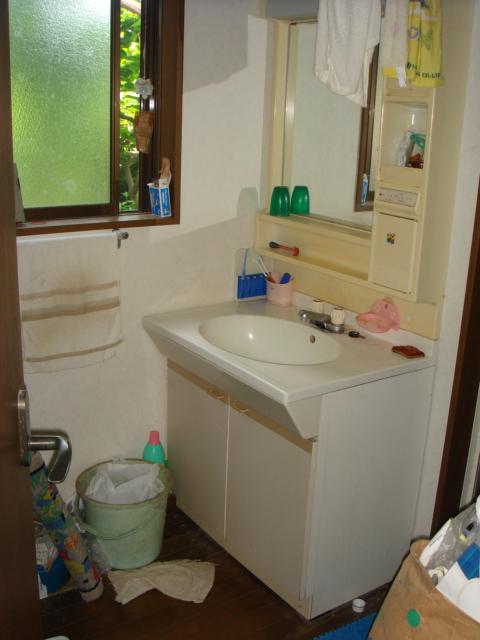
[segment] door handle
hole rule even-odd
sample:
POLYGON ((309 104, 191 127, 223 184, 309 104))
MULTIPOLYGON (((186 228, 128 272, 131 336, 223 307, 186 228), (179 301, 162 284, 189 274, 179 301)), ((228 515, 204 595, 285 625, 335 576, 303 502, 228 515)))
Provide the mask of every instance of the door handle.
POLYGON ((38 432, 29 436, 28 445, 29 451, 54 451, 53 455, 47 469, 48 479, 50 482, 57 483, 63 482, 67 475, 71 461, 72 455, 72 450, 69 438, 65 433, 58 431, 53 432, 43 433, 38 432))
POLYGON ((18 393, 17 402, 18 427, 19 431, 20 449, 20 456, 22 464, 26 466, 30 465, 30 451, 54 451, 53 455, 48 467, 47 472, 49 481, 55 483, 64 482, 71 462, 72 454, 72 448, 68 435, 62 431, 40 432, 32 433, 30 427, 29 404, 27 389, 20 389, 18 393))

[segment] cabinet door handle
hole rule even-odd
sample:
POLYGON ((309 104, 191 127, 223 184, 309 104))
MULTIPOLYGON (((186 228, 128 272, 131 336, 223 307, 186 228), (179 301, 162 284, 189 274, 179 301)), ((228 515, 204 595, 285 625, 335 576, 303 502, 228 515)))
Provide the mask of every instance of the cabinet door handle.
POLYGON ((208 395, 209 395, 216 400, 222 401, 226 399, 226 395, 223 392, 216 388, 208 388, 206 391, 208 395))
POLYGON ((249 413, 249 408, 246 406, 237 401, 232 401, 231 404, 232 408, 240 413, 245 414, 249 413))

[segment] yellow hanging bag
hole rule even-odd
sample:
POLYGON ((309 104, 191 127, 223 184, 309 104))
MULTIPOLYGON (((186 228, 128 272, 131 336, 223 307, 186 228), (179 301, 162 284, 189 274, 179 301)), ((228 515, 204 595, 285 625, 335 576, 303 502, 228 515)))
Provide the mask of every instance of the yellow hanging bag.
POLYGON ((441 11, 440 0, 409 0, 408 33, 407 80, 410 85, 417 86, 437 87, 443 84, 442 67, 442 48, 441 11))

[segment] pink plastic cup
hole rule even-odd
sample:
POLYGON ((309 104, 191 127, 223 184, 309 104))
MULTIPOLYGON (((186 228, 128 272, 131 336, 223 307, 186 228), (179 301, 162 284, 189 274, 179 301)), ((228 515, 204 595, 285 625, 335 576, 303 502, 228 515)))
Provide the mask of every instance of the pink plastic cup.
MULTIPOLYGON (((294 278, 292 277, 288 283, 282 284, 267 280, 267 301, 272 304, 283 306, 291 306, 293 299, 294 285, 293 287, 294 278)), ((276 280, 280 279, 280 274, 273 273, 273 275, 276 280)))

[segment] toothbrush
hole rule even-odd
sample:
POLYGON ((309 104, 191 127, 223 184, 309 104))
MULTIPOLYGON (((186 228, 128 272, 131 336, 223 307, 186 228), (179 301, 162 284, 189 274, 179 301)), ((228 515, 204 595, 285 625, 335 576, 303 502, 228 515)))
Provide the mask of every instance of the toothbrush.
POLYGON ((260 256, 257 256, 255 259, 260 269, 264 276, 268 279, 269 277, 269 273, 266 269, 264 264, 263 261, 260 256))
POLYGON ((266 278, 268 280, 275 283, 276 281, 271 273, 267 269, 261 257, 262 256, 257 256, 255 259, 263 274, 266 278))
POLYGON ((245 277, 246 273, 246 267, 248 252, 249 251, 248 248, 246 248, 244 254, 242 267, 242 271, 241 273, 242 277, 245 277))
POLYGON ((269 242, 269 247, 273 249, 281 249, 288 252, 292 254, 293 257, 298 256, 300 252, 299 248, 280 244, 273 241, 269 242))
POLYGON ((258 264, 261 266, 262 270, 268 274, 269 272, 267 269, 265 264, 261 256, 258 256, 257 259, 258 264))
POLYGON ((267 274, 268 274, 267 277, 268 280, 274 283, 278 282, 277 281, 273 275, 272 272, 268 271, 264 262, 260 255, 259 257, 259 260, 261 264, 261 265, 267 274))

